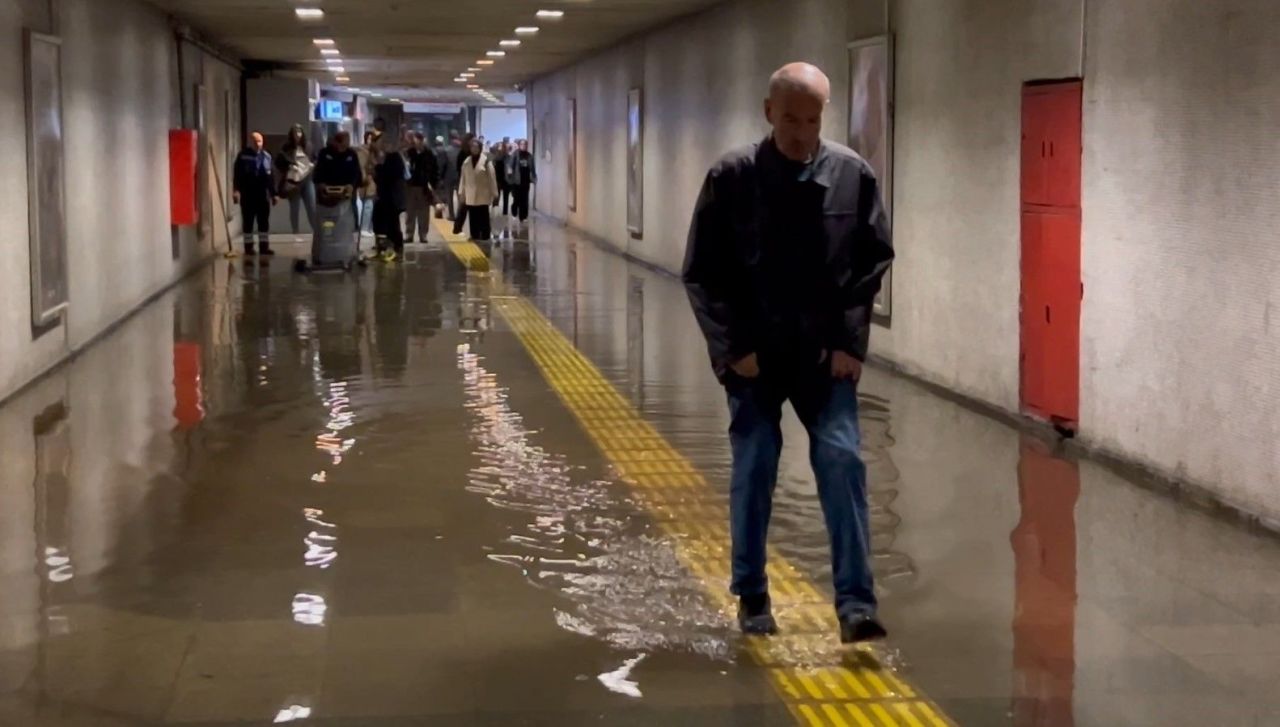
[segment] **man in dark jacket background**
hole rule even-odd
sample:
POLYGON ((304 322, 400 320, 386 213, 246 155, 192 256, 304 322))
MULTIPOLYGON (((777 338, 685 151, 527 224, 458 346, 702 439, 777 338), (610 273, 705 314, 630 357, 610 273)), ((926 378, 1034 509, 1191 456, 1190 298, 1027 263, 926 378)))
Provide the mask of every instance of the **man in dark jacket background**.
POLYGON ((405 241, 413 241, 416 232, 419 242, 427 242, 430 223, 430 211, 435 203, 434 190, 439 182, 439 171, 435 152, 426 146, 425 137, 421 132, 412 132, 412 145, 406 153, 410 171, 410 178, 407 185, 405 241))
POLYGON ((381 141, 383 145, 381 158, 375 168, 375 178, 378 192, 374 208, 374 233, 384 237, 378 252, 382 253, 384 261, 393 262, 402 258, 404 246, 404 237, 400 222, 400 214, 406 210, 407 192, 405 159, 394 140, 384 134, 381 141))
POLYGON ((774 131, 764 141, 726 155, 710 170, 696 206, 682 275, 718 375, 728 392, 733 469, 730 491, 733 591, 739 598, 739 625, 746 634, 775 633, 765 569, 767 532, 782 443, 780 422, 782 402, 789 401, 809 433, 811 460, 830 540, 837 612, 842 640, 847 643, 883 638, 869 561, 870 539, 865 467, 861 459, 856 387, 867 352, 872 302, 893 255, 877 182, 868 164, 848 148, 821 139, 822 112, 830 99, 830 81, 817 67, 799 62, 782 67, 772 78, 764 112, 774 131))
POLYGON ((264 135, 255 130, 250 136, 248 145, 238 155, 234 166, 233 181, 233 201, 241 206, 245 255, 252 255, 254 251, 253 235, 256 224, 258 236, 258 250, 260 255, 267 256, 274 255, 269 242, 269 221, 271 209, 278 201, 275 189, 272 156, 265 151, 264 135))
POLYGON ((533 154, 529 151, 527 140, 522 139, 517 142, 517 150, 512 153, 507 162, 506 177, 512 196, 512 205, 511 214, 523 223, 529 217, 530 191, 532 186, 537 180, 536 164, 533 154))

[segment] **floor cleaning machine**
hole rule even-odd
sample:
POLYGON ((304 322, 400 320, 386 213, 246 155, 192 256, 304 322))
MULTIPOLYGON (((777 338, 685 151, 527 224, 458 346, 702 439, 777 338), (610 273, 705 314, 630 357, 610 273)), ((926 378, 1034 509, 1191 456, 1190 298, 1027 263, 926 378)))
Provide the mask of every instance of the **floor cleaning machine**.
POLYGON ((358 261, 357 237, 359 229, 353 202, 354 188, 350 186, 318 186, 317 194, 316 221, 310 259, 298 259, 295 263, 295 271, 302 273, 333 271, 350 271, 358 261))

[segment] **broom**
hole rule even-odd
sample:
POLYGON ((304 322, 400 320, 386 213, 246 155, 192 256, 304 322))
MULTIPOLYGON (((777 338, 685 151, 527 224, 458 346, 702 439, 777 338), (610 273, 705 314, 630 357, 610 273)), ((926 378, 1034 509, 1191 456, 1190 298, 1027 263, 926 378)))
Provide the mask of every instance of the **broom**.
POLYGON ((218 192, 219 203, 222 215, 227 242, 227 250, 224 254, 224 258, 231 259, 239 257, 234 248, 225 201, 225 195, 217 166, 214 162, 215 158, 213 145, 209 142, 208 149, 210 164, 214 172, 215 180, 218 192))

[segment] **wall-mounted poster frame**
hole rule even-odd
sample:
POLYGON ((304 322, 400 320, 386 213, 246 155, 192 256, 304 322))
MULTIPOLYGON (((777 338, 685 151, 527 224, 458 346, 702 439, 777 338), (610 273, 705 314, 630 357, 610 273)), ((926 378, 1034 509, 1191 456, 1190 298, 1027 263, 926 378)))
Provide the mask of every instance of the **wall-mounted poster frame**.
MULTIPOLYGON (((894 88, 893 39, 891 35, 882 35, 849 43, 850 77, 850 97, 848 144, 870 164, 877 178, 885 212, 891 227, 893 215, 893 160, 894 88)), ((873 320, 887 327, 891 324, 893 292, 892 269, 884 277, 882 287, 873 304, 873 320)))
POLYGON ((34 329, 44 329, 58 321, 69 305, 66 244, 65 187, 61 69, 61 38, 27 30, 24 34, 25 90, 31 296, 31 321, 34 329))
POLYGON ((577 114, 576 99, 570 98, 568 102, 568 147, 566 156, 567 162, 568 209, 575 212, 577 208, 577 114))
POLYGON ((628 200, 628 231, 633 239, 642 239, 643 233, 643 93, 641 88, 631 88, 628 93, 628 109, 627 113, 628 135, 628 178, 627 182, 628 200))

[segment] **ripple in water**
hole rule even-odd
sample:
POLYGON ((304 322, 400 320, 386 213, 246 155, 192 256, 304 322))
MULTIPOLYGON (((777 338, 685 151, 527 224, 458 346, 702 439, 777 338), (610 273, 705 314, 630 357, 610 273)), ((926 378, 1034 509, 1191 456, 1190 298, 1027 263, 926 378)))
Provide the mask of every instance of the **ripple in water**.
POLYGON ((528 515, 523 531, 505 538, 488 558, 496 563, 519 569, 532 585, 557 592, 564 600, 554 614, 557 625, 568 631, 607 642, 616 648, 640 653, 660 649, 695 653, 728 661, 732 634, 727 617, 704 596, 702 583, 680 564, 672 543, 651 527, 641 505, 621 494, 618 482, 573 480, 565 457, 534 444, 520 414, 510 409, 507 392, 465 343, 458 350, 458 364, 464 375, 467 407, 472 416, 471 436, 480 463, 471 470, 467 490, 484 497, 493 507, 528 515))

